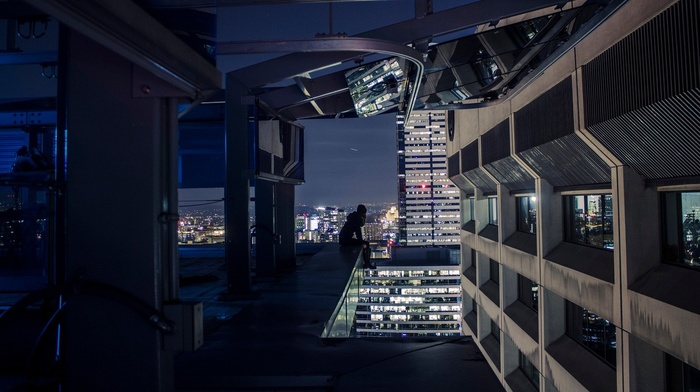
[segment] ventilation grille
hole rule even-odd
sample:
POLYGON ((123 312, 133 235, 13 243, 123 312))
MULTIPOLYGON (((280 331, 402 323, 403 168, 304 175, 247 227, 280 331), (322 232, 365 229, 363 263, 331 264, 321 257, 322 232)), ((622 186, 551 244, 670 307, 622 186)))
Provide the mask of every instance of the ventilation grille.
POLYGON ((570 135, 534 148, 519 154, 536 173, 555 187, 564 187, 585 186, 599 184, 607 184, 611 182, 611 171, 608 165, 576 135, 570 135))
POLYGON ((582 67, 582 82, 586 128, 683 93, 700 86, 700 2, 693 0, 686 0, 677 3, 582 67))
POLYGON ((484 165, 484 169, 496 178, 496 180, 504 185, 511 191, 533 191, 535 188, 535 183, 534 178, 517 163, 514 158, 508 156, 507 158, 484 165))
POLYGON ((461 171, 463 173, 475 169, 479 167, 478 146, 478 139, 461 149, 461 160, 462 164, 461 171))
POLYGON ((514 128, 515 148, 518 153, 554 140, 574 132, 572 85, 571 78, 567 78, 527 105, 522 109, 514 113, 514 128))
POLYGON ((481 138, 481 142, 482 164, 486 165, 487 164, 510 156, 510 129, 508 120, 504 120, 496 126, 484 134, 481 138))
POLYGON ((464 173, 464 175, 474 186, 478 188, 485 194, 496 194, 497 192, 496 184, 493 181, 481 168, 477 168, 464 173))
POLYGON ((700 176, 700 124, 700 88, 646 107, 594 126, 590 127, 589 131, 623 162, 633 168, 646 179, 662 179, 700 176))

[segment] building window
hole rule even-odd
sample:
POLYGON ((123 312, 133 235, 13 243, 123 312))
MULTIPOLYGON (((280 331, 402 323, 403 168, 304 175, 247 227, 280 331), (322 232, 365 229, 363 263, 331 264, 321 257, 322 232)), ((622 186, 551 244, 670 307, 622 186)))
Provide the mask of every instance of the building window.
POLYGON ((518 300, 520 301, 537 312, 538 310, 538 304, 539 288, 537 284, 533 281, 523 276, 518 274, 518 300))
POLYGON ((616 327, 607 320, 567 300, 566 307, 566 334, 602 359, 606 363, 615 369, 616 366, 616 327))
POLYGON ((519 368, 525 375, 537 390, 539 390, 539 384, 540 382, 539 373, 536 367, 532 363, 522 352, 518 351, 519 355, 519 368))
POLYGON ((697 369, 666 353, 666 374, 667 392, 687 392, 700 391, 700 370, 697 369))
POLYGON ((468 202, 469 220, 475 220, 475 198, 473 197, 469 197, 468 202))
POLYGON ((537 209, 536 204, 536 196, 524 196, 522 197, 516 197, 516 227, 518 231, 532 234, 536 234, 536 213, 537 209))
POLYGON ((592 194, 590 195, 578 195, 566 196, 564 199, 565 239, 568 241, 592 246, 612 250, 614 246, 613 237, 612 202, 612 194, 592 194))
POLYGON ((489 223, 490 224, 494 225, 498 225, 498 218, 497 197, 489 197, 488 200, 489 223))
POLYGON ((663 261, 680 264, 693 267, 700 268, 700 192, 669 192, 662 194, 661 200, 662 204, 662 215, 663 223, 662 227, 663 241, 663 261))
POLYGON ((489 266, 490 280, 499 285, 499 263, 492 259, 489 259, 489 266))

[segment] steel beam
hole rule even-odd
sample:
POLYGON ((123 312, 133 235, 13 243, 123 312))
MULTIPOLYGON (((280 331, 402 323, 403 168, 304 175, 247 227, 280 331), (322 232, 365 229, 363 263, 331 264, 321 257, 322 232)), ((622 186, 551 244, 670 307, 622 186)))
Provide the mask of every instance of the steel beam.
POLYGON ((181 89, 195 99, 221 88, 222 84, 221 72, 216 68, 135 3, 128 1, 93 0, 88 2, 79 0, 26 0, 28 4, 54 17, 62 23, 88 37, 165 80, 171 84, 181 89))

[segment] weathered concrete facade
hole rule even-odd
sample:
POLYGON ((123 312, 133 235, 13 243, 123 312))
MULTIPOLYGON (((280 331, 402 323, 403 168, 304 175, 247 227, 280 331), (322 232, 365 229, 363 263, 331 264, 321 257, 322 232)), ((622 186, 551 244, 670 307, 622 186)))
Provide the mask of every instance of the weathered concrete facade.
POLYGON ((462 209, 472 205, 474 210, 462 215, 462 252, 464 331, 472 334, 506 389, 512 391, 669 391, 670 361, 679 361, 692 368, 700 368, 700 339, 692 326, 700 324, 700 307, 696 303, 700 270, 666 262, 662 258, 664 221, 662 201, 665 192, 698 192, 700 173, 695 164, 684 164, 681 151, 700 151, 698 137, 676 139, 677 129, 696 135, 700 130, 692 128, 700 116, 693 97, 698 93, 697 43, 685 47, 675 42, 693 42, 687 33, 678 21, 685 18, 697 24, 698 6, 688 1, 630 0, 586 36, 559 55, 558 59, 530 79, 527 85, 486 106, 454 109, 455 137, 448 144, 448 155, 461 154, 462 209), (603 194, 612 196, 613 245, 596 248, 566 241, 566 197, 603 194), (615 362, 607 363, 567 335, 567 303, 572 303, 606 319, 616 330, 615 362), (515 187, 493 170, 494 162, 485 162, 499 126, 509 129, 500 142, 509 144, 510 156, 501 158, 496 165, 517 164, 527 187, 515 187), (536 232, 526 234, 518 233, 516 201, 521 196, 536 198, 536 232), (535 283, 539 298, 535 310, 519 301, 522 281, 535 283), (647 86, 658 72, 670 75, 664 82, 681 86, 664 92, 647 86), (600 63, 630 77, 625 81, 592 71, 600 63), (537 382, 529 381, 523 374, 522 357, 535 367, 537 382), (498 224, 489 223, 489 197, 497 198, 498 224), (665 71, 650 66, 650 73, 643 72, 648 56, 659 56, 665 71), (643 48, 676 46, 680 54, 643 52, 643 48), (464 164, 474 152, 478 153, 478 168, 464 164), (551 127, 551 132, 538 129, 538 124, 551 127), (499 263, 495 276, 492 261, 499 263))

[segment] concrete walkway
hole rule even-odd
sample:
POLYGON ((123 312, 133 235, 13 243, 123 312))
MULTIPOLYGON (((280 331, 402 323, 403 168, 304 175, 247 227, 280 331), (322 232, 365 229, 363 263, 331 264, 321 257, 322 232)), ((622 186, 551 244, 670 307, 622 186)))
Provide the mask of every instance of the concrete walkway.
POLYGON ((337 245, 331 244, 299 265, 296 270, 270 281, 256 283, 253 297, 232 301, 220 301, 218 295, 224 291, 225 275, 223 260, 207 258, 191 260, 183 259, 181 270, 183 278, 181 297, 204 301, 205 343, 198 351, 178 354, 176 361, 176 385, 178 391, 375 391, 503 391, 502 387, 470 337, 417 339, 362 338, 338 339, 320 339, 324 324, 331 315, 345 287, 358 253, 342 251, 337 245))

